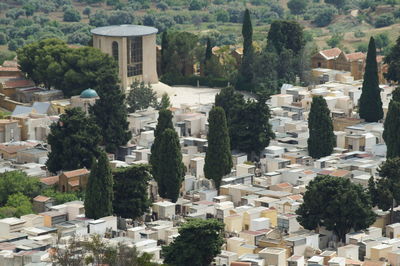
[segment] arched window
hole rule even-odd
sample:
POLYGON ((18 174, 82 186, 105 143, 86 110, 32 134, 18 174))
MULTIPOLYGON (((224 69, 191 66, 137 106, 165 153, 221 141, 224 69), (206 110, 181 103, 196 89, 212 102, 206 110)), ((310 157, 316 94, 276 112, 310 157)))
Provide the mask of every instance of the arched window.
POLYGON ((117 62, 119 58, 119 47, 118 42, 114 41, 112 44, 112 55, 117 62))

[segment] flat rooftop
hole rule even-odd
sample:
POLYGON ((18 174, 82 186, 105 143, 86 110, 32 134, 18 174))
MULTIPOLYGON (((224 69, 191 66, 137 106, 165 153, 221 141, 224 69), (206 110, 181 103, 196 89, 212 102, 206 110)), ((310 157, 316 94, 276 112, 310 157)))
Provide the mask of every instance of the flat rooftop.
POLYGON ((155 34, 158 32, 158 29, 151 27, 139 25, 115 25, 111 26, 99 27, 91 30, 91 33, 96 35, 114 37, 128 37, 143 36, 155 34))

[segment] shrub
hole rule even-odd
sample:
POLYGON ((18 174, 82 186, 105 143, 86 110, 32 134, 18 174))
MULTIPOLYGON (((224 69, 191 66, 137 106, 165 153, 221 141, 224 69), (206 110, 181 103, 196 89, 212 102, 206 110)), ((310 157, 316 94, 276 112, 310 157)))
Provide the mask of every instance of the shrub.
POLYGON ((393 15, 389 14, 385 14, 378 17, 375 22, 375 27, 378 28, 389 26, 393 24, 394 24, 394 19, 393 15))

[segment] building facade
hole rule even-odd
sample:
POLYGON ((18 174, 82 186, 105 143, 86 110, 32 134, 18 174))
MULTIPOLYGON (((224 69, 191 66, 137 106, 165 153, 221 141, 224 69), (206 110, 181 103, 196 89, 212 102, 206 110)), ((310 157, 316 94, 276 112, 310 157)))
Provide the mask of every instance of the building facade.
POLYGON ((156 42, 156 35, 158 31, 156 28, 137 25, 116 25, 96 28, 91 31, 93 38, 93 46, 110 55, 118 62, 120 83, 123 90, 128 91, 131 85, 135 80, 153 84, 158 82, 157 67, 156 42))

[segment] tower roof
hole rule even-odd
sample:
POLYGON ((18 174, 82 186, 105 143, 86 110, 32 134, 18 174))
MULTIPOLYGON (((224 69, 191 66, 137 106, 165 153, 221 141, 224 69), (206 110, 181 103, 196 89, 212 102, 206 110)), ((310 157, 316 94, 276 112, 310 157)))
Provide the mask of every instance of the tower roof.
POLYGON ((151 27, 139 25, 115 25, 111 26, 99 27, 91 30, 91 33, 97 35, 115 37, 126 37, 143 36, 155 34, 158 32, 158 29, 151 27))
POLYGON ((87 89, 81 92, 83 93, 80 94, 80 98, 94 98, 98 97, 98 95, 96 91, 92 89, 89 88, 87 89))

